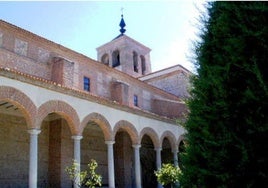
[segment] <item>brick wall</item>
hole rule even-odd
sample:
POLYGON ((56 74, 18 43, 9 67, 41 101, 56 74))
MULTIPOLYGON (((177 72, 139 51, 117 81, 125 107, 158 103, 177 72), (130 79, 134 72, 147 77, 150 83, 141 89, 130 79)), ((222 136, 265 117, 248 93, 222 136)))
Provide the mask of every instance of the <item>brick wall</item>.
MULTIPOLYGON (((83 90, 83 81, 85 76, 90 78, 90 93, 99 96, 110 99, 129 106, 134 107, 133 100, 134 95, 138 96, 139 103, 138 107, 145 110, 152 111, 152 101, 155 99, 179 100, 178 98, 140 81, 124 73, 109 67, 71 50, 40 37, 34 34, 11 25, 0 20, 0 67, 9 67, 9 68, 38 77, 53 81, 60 84, 74 89, 83 90), (114 82, 121 82, 126 84, 120 91, 114 88, 114 82)), ((161 83, 162 86, 167 86, 173 82, 173 78, 161 83)), ((133 61, 132 59, 129 64, 125 65, 133 68, 133 61)), ((184 94, 185 89, 181 87, 180 90, 184 94)), ((147 54, 145 59, 149 59, 149 54, 147 54)), ((133 54, 129 54, 128 58, 132 57, 133 54)), ((161 85, 157 81, 155 85, 161 85)))
POLYGON ((154 99, 152 103, 153 104, 152 111, 153 112, 160 115, 168 117, 173 119, 174 118, 183 118, 184 116, 187 112, 187 108, 185 104, 171 101, 156 99, 154 99))
POLYGON ((115 141, 114 152, 116 157, 115 158, 115 182, 116 186, 121 187, 134 187, 132 186, 134 175, 134 170, 133 165, 134 167, 133 154, 133 150, 130 137, 129 136, 126 132, 119 132, 116 134, 115 141))

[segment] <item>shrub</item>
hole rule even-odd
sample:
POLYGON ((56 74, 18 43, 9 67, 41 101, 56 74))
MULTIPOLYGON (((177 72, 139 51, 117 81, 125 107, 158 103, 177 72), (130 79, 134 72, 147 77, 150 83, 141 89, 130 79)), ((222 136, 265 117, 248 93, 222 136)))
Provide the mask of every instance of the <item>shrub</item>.
POLYGON ((181 171, 179 167, 172 165, 174 164, 166 163, 168 164, 164 164, 163 163, 162 168, 158 169, 160 170, 155 171, 155 174, 157 178, 157 180, 160 184, 165 185, 169 185, 173 186, 177 184, 179 182, 179 178, 181 173, 181 171))
POLYGON ((88 169, 84 171, 80 171, 79 173, 78 166, 79 164, 74 161, 73 160, 73 164, 65 169, 65 170, 74 184, 78 185, 80 187, 84 187, 95 188, 95 186, 100 186, 102 185, 101 180, 102 182, 102 176, 96 173, 95 171, 98 166, 98 163, 93 159, 91 159, 90 163, 86 166, 88 166, 88 169), (79 183, 79 179, 80 177, 80 181, 79 183))

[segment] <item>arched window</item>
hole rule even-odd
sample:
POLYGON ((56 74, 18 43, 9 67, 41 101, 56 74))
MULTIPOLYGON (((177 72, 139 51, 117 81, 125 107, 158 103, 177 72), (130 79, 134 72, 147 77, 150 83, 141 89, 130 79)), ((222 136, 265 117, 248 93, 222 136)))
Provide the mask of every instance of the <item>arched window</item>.
POLYGON ((133 55, 133 65, 134 71, 138 73, 138 55, 134 50, 133 55))
POLYGON ((145 75, 146 71, 146 66, 145 57, 142 55, 140 56, 141 60, 141 65, 142 71, 142 75, 145 75))
POLYGON ((108 66, 109 64, 109 55, 107 53, 103 55, 101 59, 101 62, 106 65, 108 66))
POLYGON ((118 50, 117 50, 113 52, 112 55, 112 67, 116 67, 120 65, 120 55, 118 50))

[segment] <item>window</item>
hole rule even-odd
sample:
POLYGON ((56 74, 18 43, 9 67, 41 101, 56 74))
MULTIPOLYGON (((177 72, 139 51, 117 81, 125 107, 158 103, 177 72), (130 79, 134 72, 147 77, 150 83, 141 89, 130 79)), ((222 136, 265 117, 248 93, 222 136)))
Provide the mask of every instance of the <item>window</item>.
POLYGON ((84 77, 84 90, 86 91, 90 91, 90 78, 86 77, 84 77))
POLYGON ((134 106, 138 106, 138 96, 136 95, 134 95, 134 99, 133 103, 134 101, 134 106))

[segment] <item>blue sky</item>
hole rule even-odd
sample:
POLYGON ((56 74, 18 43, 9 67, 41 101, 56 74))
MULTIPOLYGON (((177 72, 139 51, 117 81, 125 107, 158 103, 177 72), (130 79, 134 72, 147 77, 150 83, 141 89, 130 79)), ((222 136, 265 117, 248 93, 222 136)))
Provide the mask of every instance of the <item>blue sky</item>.
POLYGON ((152 49, 151 54, 151 58, 152 70, 155 71, 172 66, 176 64, 180 64, 192 71, 193 67, 189 59, 192 55, 192 41, 196 41, 196 34, 198 31, 198 19, 200 12, 197 10, 201 8, 204 1, 192 0, 184 0, 170 1, 164 0, 152 1, 105 1, 13 1, 0 1, 0 19, 1 19, 13 24, 66 47, 83 54, 93 59, 97 58, 96 48, 116 37, 119 33, 119 24, 121 17, 121 8, 123 7, 124 18, 126 25, 126 33, 125 34, 152 49))

